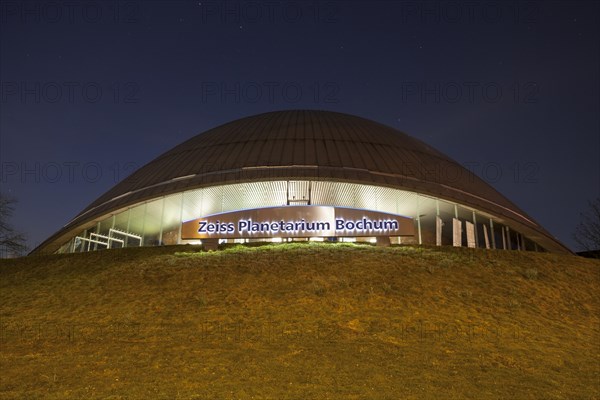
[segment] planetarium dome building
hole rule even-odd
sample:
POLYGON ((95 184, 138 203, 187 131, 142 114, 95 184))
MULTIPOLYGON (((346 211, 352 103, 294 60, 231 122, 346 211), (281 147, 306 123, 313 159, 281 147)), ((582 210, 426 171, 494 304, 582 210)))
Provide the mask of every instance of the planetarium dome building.
POLYGON ((356 116, 326 111, 293 110, 266 113, 235 120, 197 135, 161 155, 130 175, 92 203, 61 229, 36 248, 32 253, 68 253, 127 247, 198 243, 211 244, 229 242, 310 240, 327 241, 364 241, 382 244, 421 244, 570 253, 568 249, 519 208, 489 185, 453 160, 422 142, 390 127, 356 116))

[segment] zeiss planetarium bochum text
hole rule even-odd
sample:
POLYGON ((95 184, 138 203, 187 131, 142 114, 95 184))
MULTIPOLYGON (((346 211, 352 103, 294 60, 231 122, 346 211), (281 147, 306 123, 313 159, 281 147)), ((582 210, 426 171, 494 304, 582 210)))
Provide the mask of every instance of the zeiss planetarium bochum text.
POLYGON ((350 241, 388 244, 419 244, 460 246, 476 248, 539 251, 570 253, 568 249, 514 204, 481 179, 453 160, 422 142, 390 127, 356 116, 327 111, 293 110, 266 113, 233 121, 198 135, 171 149, 132 174, 92 203, 66 225, 35 249, 32 253, 73 253, 126 247, 191 244, 243 243, 257 241, 350 241))

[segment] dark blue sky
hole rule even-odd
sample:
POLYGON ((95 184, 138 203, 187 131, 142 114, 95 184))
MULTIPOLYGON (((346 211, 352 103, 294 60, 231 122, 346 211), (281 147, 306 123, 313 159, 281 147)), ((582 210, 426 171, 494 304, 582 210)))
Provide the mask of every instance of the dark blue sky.
POLYGON ((267 111, 296 108, 324 109, 356 114, 397 128, 426 142, 463 164, 467 165, 572 248, 571 235, 588 201, 600 195, 599 8, 598 2, 416 2, 142 1, 33 2, 0 0, 0 122, 1 190, 19 199, 13 224, 28 235, 30 248, 36 246, 124 176, 185 139, 233 119, 267 111))

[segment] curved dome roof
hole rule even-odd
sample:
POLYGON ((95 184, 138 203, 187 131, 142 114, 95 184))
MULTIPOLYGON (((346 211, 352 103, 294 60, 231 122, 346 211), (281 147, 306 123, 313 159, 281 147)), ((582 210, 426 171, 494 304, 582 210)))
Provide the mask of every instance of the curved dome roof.
POLYGON ((414 191, 457 202, 511 220, 528 236, 550 250, 569 251, 515 205, 482 180, 448 157, 424 143, 388 126, 356 116, 334 112, 309 110, 291 110, 265 113, 236 120, 209 130, 186 141, 166 152, 136 171, 93 202, 60 231, 44 243, 41 247, 86 222, 135 203, 187 189, 220 184, 264 180, 312 178, 374 184, 414 191))

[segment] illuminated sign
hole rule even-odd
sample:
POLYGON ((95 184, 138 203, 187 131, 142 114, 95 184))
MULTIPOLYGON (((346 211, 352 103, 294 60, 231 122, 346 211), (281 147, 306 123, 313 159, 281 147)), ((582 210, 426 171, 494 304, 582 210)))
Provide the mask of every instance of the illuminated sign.
POLYGON ((182 240, 212 238, 259 238, 282 237, 323 237, 414 236, 414 224, 411 218, 398 215, 366 210, 326 206, 287 206, 285 207, 271 207, 237 211, 211 215, 184 222, 182 228, 182 240))

